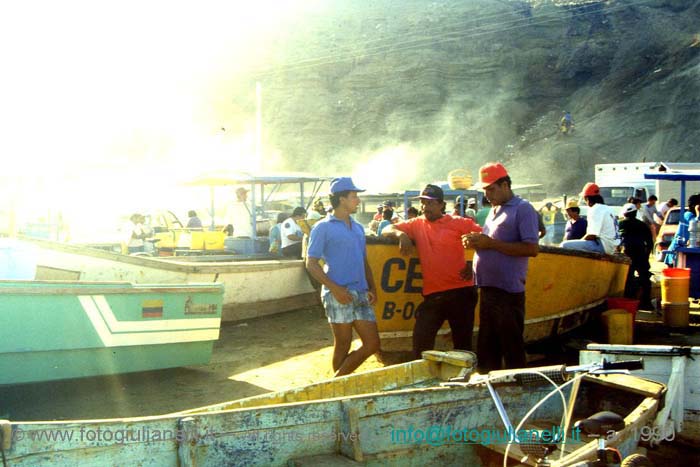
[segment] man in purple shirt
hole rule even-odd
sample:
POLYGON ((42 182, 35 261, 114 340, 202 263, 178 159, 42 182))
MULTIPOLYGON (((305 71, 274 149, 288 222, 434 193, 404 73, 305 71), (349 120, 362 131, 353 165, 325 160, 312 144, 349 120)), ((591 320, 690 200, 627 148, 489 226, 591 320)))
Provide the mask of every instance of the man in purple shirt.
POLYGON ((482 233, 463 235, 464 247, 475 249, 474 266, 476 281, 480 294, 480 322, 477 349, 479 371, 483 373, 501 368, 504 359, 506 368, 520 368, 526 365, 525 349, 523 336, 525 311, 525 284, 529 258, 538 255, 538 215, 534 208, 526 201, 514 195, 511 188, 511 180, 504 166, 499 163, 487 163, 479 169, 480 184, 493 207, 487 219, 482 233))

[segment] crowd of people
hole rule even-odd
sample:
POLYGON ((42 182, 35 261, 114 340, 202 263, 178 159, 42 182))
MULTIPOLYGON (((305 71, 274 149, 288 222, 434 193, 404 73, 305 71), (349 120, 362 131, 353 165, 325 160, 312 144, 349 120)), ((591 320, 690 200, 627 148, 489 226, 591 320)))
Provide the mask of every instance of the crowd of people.
MULTIPOLYGON (((605 204, 598 185, 586 183, 579 196, 587 208, 586 217, 582 216, 578 198, 568 200, 564 210, 550 202, 537 209, 513 192, 511 176, 501 163, 489 163, 480 168, 478 186, 484 194, 477 197, 458 196, 452 203, 450 212, 441 186, 428 184, 415 199, 420 208, 409 205, 404 213, 399 214, 396 204, 389 200, 381 203, 368 227, 377 236, 397 238, 400 255, 418 254, 421 266, 423 300, 416 309, 413 336, 413 355, 419 359, 422 352, 433 348, 438 331, 445 321, 449 322, 454 349, 471 350, 476 304, 480 303, 480 325, 476 348, 478 367, 481 372, 525 366, 524 324, 525 316, 525 288, 529 258, 537 255, 548 225, 564 225, 560 247, 602 254, 624 253, 631 261, 624 296, 640 299, 640 309, 652 309, 649 254, 654 250, 654 240, 665 216, 679 202, 672 198, 657 206, 658 198, 652 194, 645 202, 631 197, 620 212, 605 204), (473 261, 465 261, 465 248, 475 250, 473 261)), ((306 250, 305 265, 311 277, 321 285, 322 303, 334 337, 333 368, 337 377, 352 372, 368 357, 380 350, 379 338, 373 306, 376 301, 376 287, 367 258, 365 239, 367 229, 355 220, 362 192, 349 177, 340 177, 331 181, 328 210, 319 197, 310 211, 298 206, 290 213, 280 213, 269 233, 269 253, 290 258, 302 258, 302 251, 306 250), (353 331, 361 337, 362 347, 350 351, 353 331)), ((227 226, 228 234, 249 235, 250 219, 246 188, 236 190, 235 215, 227 226)), ((141 214, 133 214, 125 230, 128 253, 141 252, 150 233, 141 214)), ((688 225, 700 215, 700 193, 690 197, 676 237, 669 247, 670 257, 688 234, 688 225)), ((189 211, 187 229, 202 230, 202 222, 195 211, 189 211)))
MULTIPOLYGON (((524 340, 525 288, 529 258, 538 254, 544 223, 565 224, 562 247, 602 254, 626 254, 631 260, 624 296, 639 298, 641 308, 651 309, 649 256, 654 247, 654 238, 665 215, 678 202, 672 198, 657 208, 657 198, 651 195, 644 205, 638 199, 630 199, 620 212, 607 205, 595 183, 586 183, 579 196, 587 208, 587 217, 582 216, 578 198, 567 201, 564 212, 550 202, 538 210, 513 192, 511 179, 505 167, 498 163, 489 163, 480 168, 479 185, 484 194, 480 209, 476 198, 456 198, 448 214, 444 191, 438 185, 428 184, 416 199, 421 208, 410 207, 411 213, 404 218, 396 213, 396 206, 390 202, 380 204, 369 226, 379 236, 397 238, 400 255, 418 254, 421 266, 423 302, 416 309, 413 333, 413 355, 419 359, 422 352, 433 348, 438 331, 446 320, 449 324, 454 349, 471 350, 476 304, 480 303, 480 325, 476 346, 479 372, 526 365, 524 340), (464 248, 475 250, 473 261, 465 261, 464 248)), ((333 368, 337 376, 349 373, 380 348, 373 305, 376 300, 376 287, 367 260, 364 229, 353 217, 360 203, 359 194, 363 191, 348 177, 333 179, 330 200, 334 211, 319 221, 311 231, 306 266, 311 276, 322 284, 322 302, 334 336, 333 368), (353 328, 362 339, 362 347, 349 351, 353 328)), ((700 194, 691 196, 686 223, 700 214, 700 194)))

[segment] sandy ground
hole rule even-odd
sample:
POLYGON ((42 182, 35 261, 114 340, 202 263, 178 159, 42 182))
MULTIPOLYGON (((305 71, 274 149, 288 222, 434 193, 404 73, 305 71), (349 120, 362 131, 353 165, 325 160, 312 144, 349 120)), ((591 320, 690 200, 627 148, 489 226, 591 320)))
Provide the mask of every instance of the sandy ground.
MULTIPOLYGON (((163 414, 306 384, 331 377, 332 335, 321 307, 311 307, 305 309, 239 323, 223 325, 219 339, 215 344, 213 356, 209 365, 187 367, 106 377, 87 378, 46 383, 0 387, 0 418, 18 421, 111 418, 163 414)), ((382 366, 374 356, 361 365, 360 370, 382 366)), ((359 339, 353 345, 359 346, 359 339)))

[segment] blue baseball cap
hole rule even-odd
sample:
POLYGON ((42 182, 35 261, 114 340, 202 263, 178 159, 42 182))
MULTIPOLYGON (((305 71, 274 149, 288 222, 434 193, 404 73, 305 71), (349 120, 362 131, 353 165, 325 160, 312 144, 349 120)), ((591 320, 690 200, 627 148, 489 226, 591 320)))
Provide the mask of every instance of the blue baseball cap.
POLYGON ((331 194, 334 194, 345 191, 349 191, 362 192, 366 190, 362 189, 355 186, 351 178, 349 177, 339 177, 333 179, 330 184, 330 190, 331 194))

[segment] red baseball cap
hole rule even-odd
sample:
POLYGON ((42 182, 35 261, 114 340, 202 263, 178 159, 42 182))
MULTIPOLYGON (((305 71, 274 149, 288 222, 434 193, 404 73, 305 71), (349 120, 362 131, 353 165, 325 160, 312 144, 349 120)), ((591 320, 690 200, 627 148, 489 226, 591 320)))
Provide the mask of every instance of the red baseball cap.
POLYGON ((590 182, 586 184, 585 184, 581 193, 580 192, 580 196, 585 197, 591 196, 600 195, 600 190, 598 185, 594 183, 590 182))
POLYGON ((479 173, 479 182, 477 185, 482 188, 486 188, 500 179, 509 175, 503 164, 492 162, 484 165, 480 168, 479 173))

